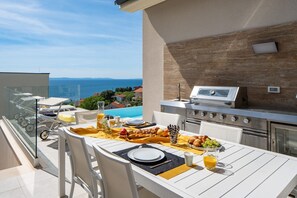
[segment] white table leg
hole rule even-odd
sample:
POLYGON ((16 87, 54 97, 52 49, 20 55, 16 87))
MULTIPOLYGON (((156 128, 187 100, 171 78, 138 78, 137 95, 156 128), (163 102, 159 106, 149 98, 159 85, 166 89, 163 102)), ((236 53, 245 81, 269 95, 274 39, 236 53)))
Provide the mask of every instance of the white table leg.
POLYGON ((65 142, 66 142, 64 137, 61 137, 61 135, 59 135, 58 148, 59 148, 58 151, 58 168, 59 186, 59 197, 66 197, 65 192, 65 142))

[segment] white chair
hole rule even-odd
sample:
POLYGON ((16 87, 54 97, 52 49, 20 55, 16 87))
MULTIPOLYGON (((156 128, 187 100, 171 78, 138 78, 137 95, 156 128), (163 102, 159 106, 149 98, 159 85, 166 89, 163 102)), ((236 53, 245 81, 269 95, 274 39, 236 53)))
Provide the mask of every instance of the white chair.
POLYGON ((103 182, 104 190, 104 197, 109 198, 139 198, 137 186, 133 174, 132 168, 130 162, 104 150, 96 145, 93 145, 94 150, 103 182))
POLYGON ((70 153, 70 158, 72 171, 72 175, 71 188, 69 197, 73 197, 73 194, 75 183, 79 184, 89 195, 89 197, 91 197, 95 198, 99 197, 98 188, 98 183, 99 183, 101 191, 102 191, 103 187, 102 179, 101 177, 92 167, 89 155, 87 149, 86 145, 85 140, 83 137, 76 135, 72 133, 65 128, 62 130, 64 130, 67 142, 69 147, 70 153))
POLYGON ((96 120, 98 112, 97 110, 90 110, 92 111, 87 111, 75 112, 76 125, 77 124, 81 124, 91 122, 96 122, 96 120))
POLYGON ((243 129, 242 128, 234 127, 218 124, 202 121, 201 122, 200 129, 199 133, 202 135, 208 135, 208 136, 224 140, 236 143, 240 143, 241 141, 243 129))
POLYGON ((181 128, 181 116, 178 114, 167 113, 155 111, 153 113, 153 122, 154 122, 159 125, 167 126, 171 124, 174 125, 179 125, 181 128))

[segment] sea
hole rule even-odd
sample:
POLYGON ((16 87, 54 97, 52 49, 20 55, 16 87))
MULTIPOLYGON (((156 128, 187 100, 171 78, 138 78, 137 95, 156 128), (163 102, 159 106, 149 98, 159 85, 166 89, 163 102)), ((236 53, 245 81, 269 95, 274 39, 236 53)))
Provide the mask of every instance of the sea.
POLYGON ((62 97, 69 98, 73 101, 78 101, 78 100, 92 96, 97 93, 107 90, 111 90, 115 91, 116 88, 120 88, 131 87, 133 88, 138 86, 142 86, 142 79, 112 79, 108 78, 104 79, 100 78, 49 78, 49 89, 50 87, 49 93, 50 97, 62 97))

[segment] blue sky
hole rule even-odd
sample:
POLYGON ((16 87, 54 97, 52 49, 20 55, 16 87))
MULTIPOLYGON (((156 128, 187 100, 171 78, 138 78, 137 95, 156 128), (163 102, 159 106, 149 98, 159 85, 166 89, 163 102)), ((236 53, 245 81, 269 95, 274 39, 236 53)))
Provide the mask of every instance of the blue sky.
POLYGON ((114 6, 114 0, 0 0, 0 72, 35 72, 50 73, 50 77, 88 77, 137 78, 142 78, 142 12, 129 13, 121 11, 118 6, 114 6))

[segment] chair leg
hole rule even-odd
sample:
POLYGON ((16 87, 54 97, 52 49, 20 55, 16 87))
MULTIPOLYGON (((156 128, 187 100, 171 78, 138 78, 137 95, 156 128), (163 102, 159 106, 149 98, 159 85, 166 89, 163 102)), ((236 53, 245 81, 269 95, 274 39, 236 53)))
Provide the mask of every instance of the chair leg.
POLYGON ((73 197, 74 189, 75 181, 73 176, 72 179, 71 186, 70 193, 69 197, 72 198, 73 197))
MULTIPOLYGON (((100 178, 98 181, 101 193, 101 196, 100 197, 105 198, 105 196, 103 182, 100 178)), ((97 187, 97 191, 98 193, 98 189, 97 187)), ((98 196, 99 197, 99 193, 98 196)))
POLYGON ((98 198, 98 192, 94 192, 93 197, 94 198, 98 198))
POLYGON ((93 194, 94 198, 98 198, 98 190, 97 183, 95 180, 94 185, 93 191, 94 190, 93 194))

